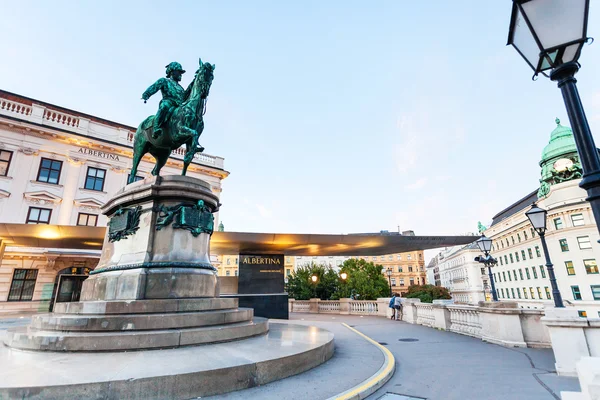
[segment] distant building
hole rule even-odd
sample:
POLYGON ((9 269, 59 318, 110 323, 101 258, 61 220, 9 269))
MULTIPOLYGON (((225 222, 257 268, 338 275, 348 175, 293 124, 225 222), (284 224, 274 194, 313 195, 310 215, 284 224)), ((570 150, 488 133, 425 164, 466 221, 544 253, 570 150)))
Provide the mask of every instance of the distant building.
POLYGON ((540 207, 548 210, 546 239, 560 292, 565 301, 590 317, 600 317, 600 277, 597 262, 600 252, 598 229, 589 203, 585 200, 588 194, 578 186, 581 180, 581 166, 571 129, 561 125, 559 120, 551 136, 550 141, 543 151, 540 163, 541 171, 540 187, 495 215, 491 225, 484 233, 493 240, 492 256, 498 260, 498 265, 493 268, 497 294, 500 300, 517 301, 523 308, 541 308, 546 304, 553 304, 551 288, 540 239, 533 229, 525 214, 535 200, 540 207))
POLYGON ((489 281, 488 276, 483 264, 474 261, 475 257, 481 254, 475 243, 462 247, 458 246, 447 249, 438 255, 437 267, 439 270, 440 282, 441 286, 446 287, 450 292, 455 303, 476 304, 480 301, 491 299, 488 287, 489 281))

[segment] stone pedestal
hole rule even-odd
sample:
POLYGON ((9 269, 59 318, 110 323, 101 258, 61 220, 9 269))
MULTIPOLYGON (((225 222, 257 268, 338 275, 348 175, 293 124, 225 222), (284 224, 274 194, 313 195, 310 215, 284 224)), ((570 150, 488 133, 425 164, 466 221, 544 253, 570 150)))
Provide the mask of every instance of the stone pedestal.
POLYGON ((414 305, 418 303, 421 303, 420 299, 408 298, 401 298, 402 310, 402 320, 409 323, 413 324, 417 323, 417 311, 414 305))
POLYGON ((213 222, 212 213, 219 209, 218 198, 212 193, 208 184, 198 179, 184 176, 166 176, 150 178, 128 185, 117 193, 102 209, 110 219, 99 264, 83 285, 80 303, 58 303, 54 313, 34 316, 30 327, 8 330, 4 340, 8 346, 21 349, 60 351, 115 351, 166 348, 235 340, 262 334, 268 332, 268 320, 254 317, 252 308, 238 308, 239 300, 232 298, 219 298, 219 282, 215 268, 210 263, 209 253, 213 222))
POLYGON ((218 210, 218 198, 212 193, 208 184, 198 179, 182 176, 167 176, 150 178, 131 184, 122 189, 102 207, 103 213, 110 218, 109 229, 104 241, 102 254, 98 266, 84 283, 81 296, 81 301, 219 297, 219 288, 216 270, 210 263, 209 245, 212 228, 206 225, 212 220, 212 213, 218 210))

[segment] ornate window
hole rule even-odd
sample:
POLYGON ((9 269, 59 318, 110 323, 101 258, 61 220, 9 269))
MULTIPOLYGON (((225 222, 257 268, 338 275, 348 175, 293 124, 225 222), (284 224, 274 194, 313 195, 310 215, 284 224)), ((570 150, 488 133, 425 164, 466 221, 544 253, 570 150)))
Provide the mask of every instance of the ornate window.
POLYGON ((537 287, 538 298, 540 299, 544 298, 542 296, 542 291, 540 287, 537 287))
POLYGON ((400 286, 404 286, 405 285, 404 280, 403 278, 400 278, 400 286))
POLYGON ((525 299, 528 299, 528 295, 525 287, 522 288, 523 292, 523 295, 525 299))
POLYGON ((562 252, 566 252, 569 251, 568 242, 567 244, 567 239, 560 239, 559 241, 560 247, 562 252))
POLYGON ((62 161, 53 160, 45 158, 42 158, 38 172, 37 181, 42 182, 53 184, 57 184, 59 183, 62 166, 62 161))
POLYGON ((520 280, 524 280, 522 269, 519 269, 519 272, 520 280))
POLYGON ((520 261, 518 252, 515 252, 516 263, 517 262, 519 262, 520 261))
POLYGON ((538 258, 541 257, 541 253, 539 247, 540 246, 535 246, 535 248, 536 254, 538 258))
POLYGON ((511 288, 511 292, 513 300, 515 297, 515 293, 514 288, 511 288))
POLYGON ((12 158, 13 152, 5 150, 0 150, 0 176, 7 176, 7 175, 10 165, 12 158))
POLYGON ((580 249, 591 249, 592 247, 590 241, 589 236, 585 236, 581 237, 577 237, 578 244, 580 249))
POLYGON ((539 266, 542 278, 546 279, 546 274, 545 269, 543 265, 541 265, 539 266))
POLYGON ((516 292, 519 299, 523 298, 521 297, 521 293, 518 287, 516 290, 516 292))
POLYGON ((600 300, 600 285, 591 285, 591 290, 593 297, 594 300, 600 300))
POLYGON ((582 300, 582 298, 580 290, 578 285, 573 285, 575 286, 571 286, 573 297, 574 300, 582 300))
POLYGON ((392 286, 396 286, 396 278, 391 278, 391 284, 392 286))
POLYGON ((523 231, 524 236, 524 240, 528 240, 528 236, 527 231, 523 231))
MULTIPOLYGON (((140 176, 136 175, 134 178, 134 182, 140 181, 144 179, 142 176, 140 176)), ((128 174, 127 177, 127 182, 129 182, 130 176, 130 174, 128 174)))
POLYGON ((517 280, 517 275, 516 270, 513 270, 513 272, 514 280, 517 281, 518 279, 517 280))
POLYGON ((535 299, 535 295, 534 288, 532 287, 529 288, 530 290, 531 299, 535 299))
POLYGON ((533 259, 533 253, 531 249, 532 248, 528 248, 528 251, 529 259, 533 259))
POLYGON ((79 213, 78 216, 77 225, 82 226, 97 226, 97 223, 98 215, 93 214, 79 213))
POLYGON ((570 275, 575 275, 575 272, 574 267, 572 261, 565 261, 565 265, 567 270, 567 274, 570 275))
POLYGON ((511 254, 509 254, 511 264, 512 263, 514 262, 513 255, 511 254))
MULTIPOLYGON (((584 219, 582 214, 575 214, 571 215, 571 218, 573 226, 583 226, 584 224, 584 219)), ((0 168, 0 173, 1 171, 1 166, 0 168)))
POLYGON ((30 207, 28 213, 26 223, 29 224, 49 224, 52 212, 51 209, 40 208, 34 207, 30 207))
POLYGON ((36 281, 38 272, 38 269, 15 269, 14 272, 10 289, 7 301, 31 301, 32 299, 36 281))
POLYGON ((563 228, 563 223, 561 218, 560 217, 558 218, 553 219, 554 224, 555 228, 556 229, 558 230, 563 228))
POLYGON ((532 266, 531 268, 532 270, 534 279, 538 279, 537 271, 535 267, 536 266, 532 266))
POLYGON ((525 269, 527 279, 531 279, 530 272, 529 273, 529 269, 527 266, 525 269))
POLYGON ((521 237, 519 233, 517 233, 518 242, 520 243, 521 241, 521 237))
POLYGON ((595 259, 589 259, 587 260, 583 260, 583 261, 587 274, 598 274, 599 271, 598 270, 597 264, 595 259))
POLYGON ((551 299, 551 295, 550 291, 548 287, 543 288, 545 289, 546 297, 547 299, 551 299))
POLYGON ((413 272, 413 267, 411 266, 408 267, 408 272, 413 272))
POLYGON ((84 188, 90 190, 103 191, 104 185, 105 180, 106 170, 92 167, 88 167, 84 188))
POLYGON ((526 259, 525 250, 521 250, 521 252, 522 260, 525 261, 526 259))

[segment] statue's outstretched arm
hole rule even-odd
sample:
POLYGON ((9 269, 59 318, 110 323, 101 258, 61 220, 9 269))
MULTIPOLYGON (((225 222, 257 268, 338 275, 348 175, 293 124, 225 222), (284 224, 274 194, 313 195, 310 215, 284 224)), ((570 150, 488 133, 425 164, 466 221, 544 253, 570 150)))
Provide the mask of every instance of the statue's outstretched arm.
POLYGON ((142 94, 142 98, 144 101, 148 100, 151 96, 158 92, 162 87, 163 86, 166 79, 162 78, 158 80, 152 85, 142 94))

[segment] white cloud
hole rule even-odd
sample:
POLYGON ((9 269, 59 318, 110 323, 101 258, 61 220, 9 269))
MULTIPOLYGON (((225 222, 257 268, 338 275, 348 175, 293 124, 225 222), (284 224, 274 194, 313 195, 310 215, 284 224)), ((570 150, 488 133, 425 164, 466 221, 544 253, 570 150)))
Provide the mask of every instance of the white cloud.
POLYGON ((429 178, 423 177, 412 183, 406 186, 406 189, 410 191, 418 190, 422 188, 427 184, 429 178))

